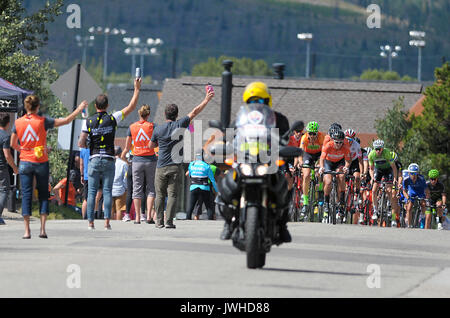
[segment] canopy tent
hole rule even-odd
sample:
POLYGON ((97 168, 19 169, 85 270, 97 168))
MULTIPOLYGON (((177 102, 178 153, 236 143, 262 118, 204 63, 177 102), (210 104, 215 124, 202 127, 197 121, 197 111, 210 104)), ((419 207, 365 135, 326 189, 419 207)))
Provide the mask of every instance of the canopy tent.
POLYGON ((17 112, 18 108, 18 98, 21 96, 22 100, 28 95, 32 94, 32 91, 28 91, 16 86, 9 82, 1 78, 0 79, 0 112, 17 112))

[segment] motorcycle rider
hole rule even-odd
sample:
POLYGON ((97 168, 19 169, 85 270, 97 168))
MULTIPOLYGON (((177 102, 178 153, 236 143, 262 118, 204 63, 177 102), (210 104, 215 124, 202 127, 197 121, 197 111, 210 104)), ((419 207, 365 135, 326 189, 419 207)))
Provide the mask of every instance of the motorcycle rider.
MULTIPOLYGON (((225 176, 220 183, 220 192, 216 199, 218 208, 225 221, 224 228, 220 237, 223 241, 230 239, 232 235, 232 219, 238 208, 240 195, 238 186, 233 177, 233 170, 230 170, 225 176)), ((293 191, 288 188, 288 184, 280 168, 277 173, 273 175, 271 180, 279 190, 277 198, 278 208, 281 214, 279 221, 280 231, 280 238, 282 242, 291 242, 291 236, 287 228, 288 216, 288 205, 289 199, 293 191)), ((243 101, 247 104, 263 104, 272 108, 272 97, 266 84, 261 82, 252 82, 246 86, 243 96, 243 101)), ((288 118, 279 112, 274 111, 276 119, 276 126, 279 130, 279 136, 282 136, 290 130, 288 118)))

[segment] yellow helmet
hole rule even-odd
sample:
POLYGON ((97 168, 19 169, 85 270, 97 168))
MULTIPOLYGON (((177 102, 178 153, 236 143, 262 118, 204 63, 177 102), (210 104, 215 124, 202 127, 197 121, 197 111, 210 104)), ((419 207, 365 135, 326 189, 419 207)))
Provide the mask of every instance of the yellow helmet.
POLYGON ((254 101, 256 97, 264 100, 264 104, 269 105, 267 106, 272 107, 272 98, 269 90, 266 84, 262 82, 252 82, 246 86, 243 96, 243 102, 248 103, 252 102, 252 98, 254 101))

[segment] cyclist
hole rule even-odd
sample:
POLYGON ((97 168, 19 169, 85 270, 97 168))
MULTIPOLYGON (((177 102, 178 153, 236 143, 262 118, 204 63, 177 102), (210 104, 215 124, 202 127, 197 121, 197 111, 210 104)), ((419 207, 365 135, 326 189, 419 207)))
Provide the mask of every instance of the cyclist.
POLYGON ((430 180, 426 183, 430 193, 430 204, 437 207, 436 208, 439 218, 438 226, 438 230, 443 230, 443 211, 446 207, 446 197, 445 188, 443 184, 438 179, 439 175, 439 171, 435 169, 429 170, 428 176, 430 180))
MULTIPOLYGON (((332 133, 332 140, 323 147, 320 159, 320 167, 319 174, 323 174, 324 171, 348 172, 351 164, 350 150, 349 146, 344 143, 345 135, 342 130, 337 130, 332 133)), ((325 197, 324 212, 324 220, 327 216, 329 211, 329 205, 330 195, 332 188, 332 176, 328 174, 323 176, 324 182, 324 193, 325 197)), ((345 199, 345 175, 337 175, 338 183, 338 191, 340 195, 340 205, 343 207, 345 199)))
POLYGON ((400 207, 397 198, 399 197, 400 189, 400 184, 401 186, 403 180, 403 176, 402 171, 403 167, 399 159, 397 154, 393 151, 390 152, 390 153, 395 165, 396 165, 397 169, 397 186, 394 186, 393 189, 392 194, 393 200, 396 204, 392 205, 393 210, 392 217, 392 221, 391 226, 396 228, 397 224, 397 219, 399 215, 400 207))
POLYGON ((338 130, 342 130, 342 126, 341 125, 337 123, 332 123, 330 127, 327 134, 324 139, 323 145, 325 145, 333 139, 331 137, 333 133, 334 132, 338 130))
POLYGON ((303 134, 304 125, 302 121, 301 120, 302 125, 297 127, 296 128, 293 132, 293 133, 290 137, 289 141, 288 146, 296 147, 300 147, 300 145, 303 134))
MULTIPOLYGON (((349 143, 350 147, 350 154, 352 163, 351 164, 349 173, 355 177, 355 187, 354 202, 357 200, 360 192, 360 182, 361 180, 360 175, 363 170, 363 164, 362 151, 359 143, 355 140, 356 132, 352 129, 346 129, 345 134, 346 138, 349 143)), ((355 213, 353 222, 356 223, 359 217, 359 213, 355 213)))
MULTIPOLYGON (((314 168, 315 164, 320 157, 323 145, 324 138, 324 134, 318 130, 319 126, 317 122, 312 121, 307 124, 307 133, 302 137, 301 142, 300 148, 304 150, 302 158, 300 158, 298 166, 300 170, 302 165, 306 165, 314 168)), ((303 204, 302 213, 305 215, 309 204, 309 188, 311 177, 311 168, 302 168, 303 180, 303 204)))
MULTIPOLYGON (((413 206, 415 198, 430 198, 430 193, 425 180, 424 176, 419 174, 419 167, 417 163, 413 163, 408 166, 409 177, 403 180, 403 192, 405 197, 407 201, 406 210, 406 219, 408 227, 412 227, 412 217, 411 210, 413 206)), ((421 209, 422 215, 425 214, 425 228, 428 229, 431 227, 431 212, 426 210, 426 205, 425 201, 421 201, 421 209)))
MULTIPOLYGON (((368 154, 370 174, 373 184, 372 193, 374 212, 372 217, 373 221, 378 219, 378 203, 377 196, 378 194, 379 184, 384 176, 386 183, 392 184, 394 180, 397 180, 397 176, 398 172, 391 155, 389 150, 384 148, 384 141, 378 139, 373 142, 373 150, 368 154)), ((387 186, 386 191, 391 201, 391 206, 396 205, 392 198, 392 187, 387 186)))

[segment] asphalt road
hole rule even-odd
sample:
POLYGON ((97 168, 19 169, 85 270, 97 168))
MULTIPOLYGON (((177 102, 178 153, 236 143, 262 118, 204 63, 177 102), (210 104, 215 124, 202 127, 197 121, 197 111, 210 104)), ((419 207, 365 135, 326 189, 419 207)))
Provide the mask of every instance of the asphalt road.
POLYGON ((260 270, 246 269, 245 254, 232 247, 231 241, 219 241, 223 221, 175 221, 177 229, 156 229, 154 225, 125 223, 118 221, 112 223, 113 231, 103 231, 103 223, 97 220, 95 232, 89 231, 87 221, 49 221, 47 228, 48 240, 38 238, 40 221, 32 220, 32 240, 23 240, 23 223, 19 220, 7 220, 7 226, 0 226, 0 297, 114 297, 203 298, 218 297, 267 298, 289 297, 450 297, 450 253, 448 247, 450 231, 435 231, 382 228, 370 228, 361 226, 291 223, 289 227, 294 242, 276 247, 267 255, 266 266, 260 270))

